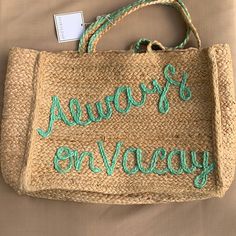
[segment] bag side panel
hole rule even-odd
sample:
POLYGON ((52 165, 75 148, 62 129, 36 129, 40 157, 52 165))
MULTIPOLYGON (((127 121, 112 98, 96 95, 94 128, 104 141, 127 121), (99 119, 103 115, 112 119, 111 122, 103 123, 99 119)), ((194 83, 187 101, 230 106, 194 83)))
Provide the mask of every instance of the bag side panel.
POLYGON ((236 109, 235 94, 233 76, 233 69, 230 49, 228 45, 217 45, 211 49, 215 51, 215 55, 218 71, 219 92, 221 112, 222 142, 222 155, 220 158, 221 171, 222 187, 219 193, 222 196, 227 191, 231 184, 233 180, 235 171, 235 166, 236 140, 236 109))
POLYGON ((33 80, 37 55, 38 55, 38 51, 16 48, 10 50, 8 62, 8 66, 5 85, 4 98, 1 133, 1 167, 3 176, 6 182, 15 189, 19 189, 19 181, 21 172, 21 168, 24 160, 25 147, 27 140, 27 135, 29 122, 29 118, 31 109, 33 92, 33 80))

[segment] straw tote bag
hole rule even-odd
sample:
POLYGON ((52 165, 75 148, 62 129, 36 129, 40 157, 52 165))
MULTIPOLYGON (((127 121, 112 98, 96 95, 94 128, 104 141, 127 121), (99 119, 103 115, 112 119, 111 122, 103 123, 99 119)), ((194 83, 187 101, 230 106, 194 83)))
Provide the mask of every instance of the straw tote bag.
POLYGON ((235 165, 235 103, 230 49, 228 45, 215 45, 201 50, 201 41, 188 12, 182 1, 168 0, 139 0, 108 15, 102 17, 88 28, 80 40, 78 52, 61 52, 57 53, 18 48, 14 48, 10 50, 5 89, 1 136, 1 167, 4 178, 18 193, 43 198, 84 202, 127 204, 148 204, 152 203, 189 201, 223 196, 233 180, 235 165), (96 46, 100 38, 126 16, 139 9, 153 4, 165 4, 176 8, 181 14, 187 25, 186 38, 174 48, 169 48, 157 41, 152 42, 146 39, 140 39, 127 51, 112 51, 96 52, 96 46), (189 32, 193 32, 197 42, 197 48, 183 49, 189 39, 189 32))

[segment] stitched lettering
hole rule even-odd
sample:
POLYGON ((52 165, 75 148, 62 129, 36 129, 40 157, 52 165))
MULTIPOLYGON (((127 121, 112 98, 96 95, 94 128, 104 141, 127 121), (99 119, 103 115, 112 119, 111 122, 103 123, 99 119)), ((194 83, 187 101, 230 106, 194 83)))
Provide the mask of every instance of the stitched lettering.
POLYGON ((201 189, 207 184, 208 177, 215 167, 214 162, 210 163, 209 152, 204 150, 202 153, 194 151, 189 151, 190 155, 187 155, 187 151, 181 150, 175 148, 169 152, 163 148, 156 148, 151 156, 149 166, 145 167, 143 165, 143 154, 142 149, 134 147, 129 147, 122 152, 123 142, 117 142, 112 156, 108 158, 107 152, 102 141, 97 142, 99 155, 95 158, 102 158, 103 162, 103 166, 97 167, 94 166, 95 154, 85 151, 79 155, 77 150, 72 150, 67 147, 59 147, 54 158, 54 168, 58 173, 65 174, 71 171, 73 167, 77 172, 81 172, 81 165, 85 157, 89 157, 89 169, 94 173, 106 172, 108 176, 114 175, 118 159, 122 158, 122 167, 124 172, 129 175, 133 175, 138 173, 164 175, 168 174, 172 175, 193 174, 197 172, 193 183, 196 188, 201 189), (128 164, 132 157, 134 159, 132 167, 128 167, 128 164), (165 160, 165 168, 159 168, 158 165, 159 161, 162 165, 165 160), (189 162, 191 162, 191 167, 188 166, 187 161, 188 158, 190 158, 189 162), (178 168, 174 167, 172 163, 178 163, 178 168), (202 158, 197 159, 197 155, 202 158))
POLYGON ((106 109, 104 110, 103 106, 101 101, 97 101, 94 106, 96 109, 89 103, 85 104, 85 112, 83 112, 79 101, 75 98, 70 99, 68 107, 71 115, 71 120, 66 116, 61 106, 60 99, 56 96, 52 96, 52 103, 50 111, 49 121, 47 130, 45 132, 42 128, 37 129, 38 134, 44 138, 48 137, 52 132, 55 122, 60 121, 64 122, 69 127, 77 125, 82 126, 86 126, 94 122, 101 122, 102 120, 106 120, 111 119, 113 114, 113 110, 116 110, 118 113, 125 114, 129 113, 132 108, 135 107, 139 108, 144 106, 147 99, 147 95, 158 94, 159 98, 157 104, 157 109, 161 114, 165 114, 169 112, 170 108, 168 97, 168 93, 172 85, 179 88, 179 96, 182 101, 188 101, 191 97, 191 90, 187 86, 188 74, 184 71, 182 75, 181 81, 173 79, 176 73, 176 68, 169 63, 164 69, 164 74, 165 84, 162 88, 156 79, 152 80, 151 83, 152 88, 149 89, 150 85, 146 85, 142 83, 139 86, 141 94, 141 98, 140 101, 136 101, 133 96, 132 88, 128 86, 124 86, 118 87, 115 91, 113 95, 104 97, 104 101, 106 109), (122 95, 126 96, 125 97, 126 104, 122 108, 120 100, 122 95), (86 118, 82 117, 86 114, 86 118))

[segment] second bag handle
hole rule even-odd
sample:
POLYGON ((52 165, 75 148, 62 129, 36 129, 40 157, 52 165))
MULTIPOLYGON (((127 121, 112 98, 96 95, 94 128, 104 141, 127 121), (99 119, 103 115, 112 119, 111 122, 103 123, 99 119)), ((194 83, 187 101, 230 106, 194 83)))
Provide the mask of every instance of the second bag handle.
MULTIPOLYGON (((187 30, 186 35, 184 39, 180 44, 173 48, 169 48, 165 47, 166 50, 171 50, 175 49, 182 48, 186 45, 189 39, 189 35, 191 30, 195 36, 197 40, 198 48, 202 47, 201 46, 201 41, 197 31, 195 27, 192 23, 190 15, 187 9, 181 0, 139 0, 108 15, 100 17, 96 22, 92 23, 89 27, 84 33, 80 39, 78 51, 81 53, 89 52, 88 53, 96 52, 96 47, 98 42, 102 36, 126 16, 146 6, 157 4, 169 5, 176 8, 180 12, 183 17, 185 21, 187 26, 187 30)), ((137 41, 142 43, 142 40, 137 41)))

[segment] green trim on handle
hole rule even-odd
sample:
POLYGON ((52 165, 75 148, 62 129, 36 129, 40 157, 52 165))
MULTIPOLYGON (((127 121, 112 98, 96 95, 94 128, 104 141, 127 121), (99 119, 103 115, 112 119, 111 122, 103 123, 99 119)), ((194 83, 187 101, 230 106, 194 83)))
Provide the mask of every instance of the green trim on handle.
MULTIPOLYGON (((95 43, 102 35, 102 33, 106 32, 111 26, 113 22, 118 21, 133 11, 137 10, 137 9, 142 7, 142 5, 145 6, 144 4, 150 5, 153 1, 153 5, 154 4, 158 2, 154 0, 139 0, 119 9, 106 16, 101 16, 96 22, 92 23, 84 33, 81 38, 79 44, 78 50, 80 53, 89 52, 93 52, 95 48, 95 43), (109 17, 109 20, 106 18, 109 17)), ((189 40, 189 38, 191 31, 190 27, 187 24, 187 29, 186 34, 184 39, 180 44, 173 48, 166 48, 170 50, 183 48, 186 45, 189 40)), ((184 13, 191 23, 191 20, 190 15, 182 0, 177 0, 179 1, 176 1, 181 7, 183 9, 184 13)), ((178 9, 174 3, 175 1, 171 2, 172 1, 164 0, 159 2, 161 3, 160 4, 172 6, 178 9)), ((134 49, 134 52, 138 52, 140 50, 139 46, 141 45, 140 42, 144 39, 141 39, 136 42, 134 49)))

